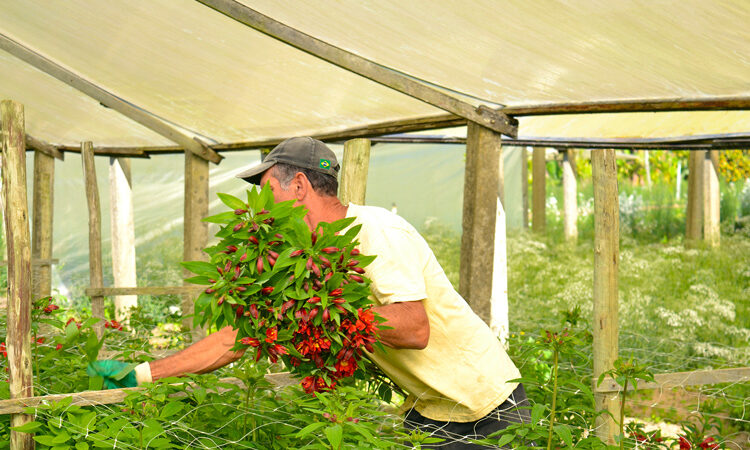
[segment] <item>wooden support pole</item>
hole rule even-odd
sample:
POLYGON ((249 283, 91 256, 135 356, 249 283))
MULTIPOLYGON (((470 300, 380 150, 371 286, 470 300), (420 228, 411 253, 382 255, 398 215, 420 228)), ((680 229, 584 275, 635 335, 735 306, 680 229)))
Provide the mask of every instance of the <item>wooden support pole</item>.
MULTIPOLYGON (((55 165, 55 158, 40 150, 34 150, 33 210, 32 258, 39 260, 50 260, 52 256, 53 228, 54 173, 55 165)), ((32 265, 32 299, 51 295, 51 265, 32 265)))
MULTIPOLYGON (((614 362, 618 355, 618 277, 619 255, 619 206, 615 150, 592 150, 592 170, 594 186, 595 228, 594 246, 593 323, 593 377, 596 381, 601 373, 613 368, 614 362)), ((596 421, 597 435, 608 444, 615 444, 614 437, 618 432, 618 426, 609 415, 599 415, 596 421)), ((614 417, 618 417, 618 396, 599 393, 595 395, 597 410, 608 410, 614 417)))
POLYGON ((541 147, 535 147, 533 150, 532 163, 532 231, 539 233, 544 233, 546 226, 546 149, 541 147))
MULTIPOLYGON (((2 161, 4 208, 4 221, 9 263, 7 277, 8 286, 7 329, 6 345, 8 359, 10 398, 14 399, 33 396, 33 380, 31 350, 31 247, 29 231, 26 177, 25 134, 24 109, 22 104, 7 99, 0 103, 0 136, 3 156, 2 161)), ((10 431, 10 450, 34 449, 34 441, 31 434, 10 431)), ((11 426, 20 426, 34 419, 31 415, 13 414, 10 421, 11 426)))
POLYGON ((575 243, 578 237, 577 222, 577 183, 576 176, 573 165, 573 150, 563 150, 562 171, 563 203, 563 227, 565 239, 569 242, 575 243))
MULTIPOLYGON (((88 209, 89 239, 89 259, 90 287, 99 288, 103 287, 103 272, 101 230, 101 211, 100 200, 96 175, 92 142, 81 142, 81 153, 88 209)), ((94 326, 98 337, 103 333, 104 316, 104 298, 100 296, 91 296, 92 317, 103 319, 94 326)))
POLYGON ((521 173, 522 193, 522 222, 524 230, 529 228, 529 215, 528 170, 528 151, 526 147, 522 147, 521 154, 521 167, 522 175, 521 173))
MULTIPOLYGON (((184 238, 183 261, 190 261, 207 260, 207 256, 203 251, 208 241, 208 224, 201 220, 208 215, 209 175, 208 161, 198 157, 191 153, 185 152, 185 170, 184 181, 185 185, 184 204, 184 238)), ((193 327, 193 319, 195 295, 184 295, 182 299, 182 324, 184 329, 193 329, 192 337, 194 342, 205 336, 205 332, 199 327, 193 327)), ((184 277, 188 278, 192 275, 189 271, 183 270, 184 277)))
POLYGON ((686 237, 685 244, 689 247, 694 246, 702 237, 703 213, 703 194, 704 168, 705 150, 697 150, 689 152, 688 167, 688 191, 686 221, 686 237))
POLYGON ((704 212, 703 217, 704 240, 710 247, 717 247, 720 243, 720 188, 718 174, 718 150, 710 150, 705 152, 704 167, 703 190, 703 208, 704 212))
MULTIPOLYGON (((119 157, 111 157, 109 166, 110 196, 110 213, 113 281, 115 286, 132 287, 137 286, 136 267, 136 257, 131 169, 130 159, 119 157)), ((137 306, 137 296, 131 295, 119 295, 114 298, 116 320, 127 324, 130 315, 130 309, 137 306)))
POLYGON ((466 164, 464 178, 463 212, 459 283, 459 292, 472 308, 488 325, 491 321, 491 304, 493 269, 497 206, 498 173, 501 144, 501 135, 470 121, 467 131, 466 164))
POLYGON ((339 198, 344 205, 351 203, 361 205, 365 205, 367 180, 369 165, 371 144, 370 140, 359 138, 346 141, 344 147, 344 151, 343 160, 341 168, 341 174, 339 198))

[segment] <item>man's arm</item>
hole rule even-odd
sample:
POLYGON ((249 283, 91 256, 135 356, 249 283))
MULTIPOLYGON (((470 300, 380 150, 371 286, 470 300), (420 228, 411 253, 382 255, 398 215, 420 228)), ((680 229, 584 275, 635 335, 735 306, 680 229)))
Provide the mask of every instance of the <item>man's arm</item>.
POLYGON ((373 307, 373 311, 387 320, 383 324, 391 329, 380 329, 380 341, 386 346, 398 349, 424 349, 429 342, 430 328, 426 312, 422 301, 406 301, 373 307))
POLYGON ((180 376, 190 373, 200 374, 215 370, 237 360, 244 354, 244 350, 236 351, 231 350, 235 343, 237 332, 230 327, 225 327, 175 354, 149 363, 152 380, 173 376, 180 376))

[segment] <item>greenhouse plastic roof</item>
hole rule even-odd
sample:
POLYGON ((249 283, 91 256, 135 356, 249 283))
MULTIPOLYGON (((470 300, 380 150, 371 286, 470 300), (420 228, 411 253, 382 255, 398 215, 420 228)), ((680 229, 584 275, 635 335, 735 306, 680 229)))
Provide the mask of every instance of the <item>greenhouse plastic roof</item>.
MULTIPOLYGON (((674 99, 750 98, 750 2, 743 0, 712 1, 517 1, 382 0, 378 1, 344 0, 246 0, 242 3, 288 26, 412 78, 470 104, 497 107, 581 102, 674 99)), ((209 144, 249 142, 299 135, 332 133, 379 123, 445 115, 444 111, 352 73, 274 39, 192 0, 70 0, 62 1, 0 0, 0 33, 113 94, 209 144)), ((175 144, 15 57, 0 50, 0 98, 17 100, 25 105, 27 133, 56 145, 75 145, 86 139, 98 146, 166 146, 175 144)), ((613 114, 522 118, 518 134, 538 136, 676 136, 704 133, 733 133, 750 131, 749 111, 714 112, 613 114)))

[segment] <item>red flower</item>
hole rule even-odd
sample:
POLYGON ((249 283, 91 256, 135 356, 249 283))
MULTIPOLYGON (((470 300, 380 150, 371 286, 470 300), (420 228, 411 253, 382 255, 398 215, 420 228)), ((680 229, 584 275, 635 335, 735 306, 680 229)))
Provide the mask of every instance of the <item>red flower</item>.
POLYGON ((0 342, 0 353, 3 357, 7 358, 7 353, 6 346, 5 342, 0 342))
POLYGON ((302 379, 301 385, 304 391, 309 394, 315 392, 315 377, 311 376, 308 376, 302 379))
POLYGON ((257 347, 260 345, 260 341, 256 338, 249 337, 245 337, 240 340, 241 343, 245 345, 249 345, 253 347, 257 347))
POLYGON ((115 320, 113 320, 105 322, 104 327, 107 328, 111 328, 114 330, 118 330, 122 332, 123 328, 122 324, 121 324, 115 320))
POLYGON ((261 293, 265 295, 269 295, 270 294, 274 291, 274 287, 270 286, 268 286, 261 289, 261 293))
POLYGON ((692 447, 690 443, 685 437, 681 436, 679 438, 679 446, 680 450, 690 450, 692 447))
POLYGON ((268 343, 272 343, 277 339, 278 335, 278 333, 276 327, 273 327, 266 330, 266 337, 265 341, 268 343))
POLYGON ((352 357, 348 359, 340 360, 335 364, 337 378, 343 378, 352 376, 356 370, 358 366, 356 359, 352 357))
POLYGON ((76 324, 77 328, 81 329, 81 324, 74 318, 69 318, 67 322, 66 323, 66 327, 72 322, 76 324))
POLYGON ((49 304, 48 306, 44 308, 44 313, 48 313, 47 314, 51 313, 51 312, 59 309, 59 306, 53 304, 49 304))
POLYGON ((55 349, 57 350, 61 350, 63 347, 63 345, 61 344, 57 344, 55 349))
POLYGON ((42 344, 45 342, 45 338, 43 337, 39 337, 41 338, 37 338, 36 343, 41 345, 42 344))
POLYGON ((699 445, 699 447, 703 449, 714 449, 718 448, 718 443, 714 443, 715 439, 712 437, 706 437, 699 445))
POLYGON ((270 360, 274 363, 278 361, 279 356, 288 354, 287 349, 283 346, 279 344, 276 344, 270 347, 266 350, 268 351, 270 360))

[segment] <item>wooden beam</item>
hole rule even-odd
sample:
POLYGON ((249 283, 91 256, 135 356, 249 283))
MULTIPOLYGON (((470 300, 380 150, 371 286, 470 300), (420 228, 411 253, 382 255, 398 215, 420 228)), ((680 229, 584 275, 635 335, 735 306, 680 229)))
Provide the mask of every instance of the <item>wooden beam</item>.
MULTIPOLYGON (((81 147, 82 163, 88 210, 89 240, 89 263, 90 285, 95 288, 103 287, 103 270, 101 240, 101 208, 92 147, 92 142, 82 142, 81 147)), ((104 298, 100 296, 91 296, 92 316, 103 320, 93 326, 100 337, 103 332, 104 306, 104 298)))
POLYGON ((563 229, 565 239, 569 242, 575 243, 578 237, 577 222, 577 183, 576 176, 573 165, 573 150, 563 151, 562 170, 563 204, 563 229))
POLYGON ((202 142, 195 138, 184 133, 179 129, 155 116, 144 109, 124 99, 117 96, 68 69, 26 47, 20 43, 0 33, 0 48, 40 70, 52 76, 112 109, 153 131, 177 143, 184 148, 201 157, 217 164, 221 161, 222 157, 202 142))
MULTIPOLYGON (((7 99, 0 103, 0 147, 3 153, 2 163, 4 207, 4 220, 7 251, 9 264, 7 274, 7 349, 10 398, 15 399, 33 396, 33 386, 31 338, 31 309, 32 305, 31 288, 31 246, 29 232, 26 177, 25 135, 24 109, 22 104, 7 99)), ((31 434, 10 431, 10 449, 15 450, 33 448, 34 442, 31 434)), ((33 420, 33 416, 18 414, 23 411, 18 411, 11 416, 9 424, 15 428, 33 420)))
MULTIPOLYGON (((709 370, 704 370, 659 374, 654 375, 654 382, 648 382, 638 383, 637 390, 658 389, 668 389, 680 387, 707 385, 725 383, 745 383, 750 382, 750 368, 745 367, 743 368, 736 368, 709 370)), ((596 392, 605 393, 621 392, 623 387, 610 378, 605 378, 600 386, 595 389, 596 392)), ((635 390, 631 383, 628 388, 629 393, 635 390)))
POLYGON ((482 105, 476 107, 419 82, 403 74, 373 62, 355 54, 334 46, 297 30, 260 13, 234 0, 197 0, 205 5, 239 22, 307 53, 404 94, 506 135, 514 137, 517 135, 517 121, 503 113, 482 105))
POLYGON ((64 153, 59 150, 54 146, 44 141, 35 138, 29 135, 26 135, 26 143, 27 149, 32 148, 41 152, 49 156, 60 160, 64 160, 64 153))
MULTIPOLYGON (((52 255, 53 234, 54 188, 54 177, 55 161, 54 157, 40 150, 35 150, 34 155, 33 208, 32 259, 41 260, 50 260, 52 255)), ((51 265, 32 264, 32 298, 35 299, 51 295, 51 265)))
MULTIPOLYGON (((126 388, 92 391, 87 391, 64 394, 57 394, 10 400, 0 400, 0 415, 7 414, 15 414, 23 411, 28 407, 35 407, 41 404, 48 404, 72 397, 71 405, 82 406, 95 406, 120 403, 124 401, 127 395, 132 392, 143 391, 143 387, 126 388)), ((265 379, 277 388, 281 388, 299 383, 299 379, 294 378, 287 372, 266 374, 265 379)), ((242 387, 245 383, 237 377, 220 378, 219 383, 231 384, 242 387)), ((186 396, 185 391, 171 394, 171 398, 186 396)), ((187 390, 195 386, 194 382, 188 384, 187 390)), ((217 392, 225 392, 227 388, 218 388, 217 392)), ((175 383, 176 387, 182 385, 175 383)))
POLYGON ((110 297, 120 295, 150 295, 154 296, 161 295, 194 295, 205 289, 206 286, 187 285, 183 286, 152 286, 130 287, 100 287, 96 288, 92 287, 84 289, 85 295, 90 296, 97 296, 110 297))
POLYGON ((539 233, 543 233, 546 228, 546 149, 541 147, 534 147, 532 157, 532 231, 539 233))
POLYGON ((519 116, 574 114, 609 113, 645 112, 687 111, 714 110, 750 110, 750 97, 714 97, 710 98, 686 99, 682 98, 621 100, 582 102, 576 102, 505 107, 499 110, 509 115, 519 116))
POLYGON ((688 186, 686 220, 686 235, 685 244, 688 248, 694 246, 702 237, 703 213, 703 187, 704 175, 703 170, 705 155, 705 151, 694 151, 689 154, 688 159, 688 186))
POLYGON ((370 140, 359 138, 345 142, 341 173, 339 196, 342 203, 347 206, 350 202, 359 205, 364 205, 366 196, 367 179, 370 157, 370 140))
POLYGON ((715 247, 719 246, 720 240, 720 190, 718 172, 718 150, 705 151, 703 186, 703 219, 704 241, 711 247, 715 247))
POLYGON ((496 224, 498 193, 498 173, 501 144, 500 134, 471 122, 468 124, 467 136, 466 161, 464 179, 463 211, 459 283, 459 292, 477 314, 489 325, 491 321, 491 305, 496 224))
MULTIPOLYGON (((592 152, 592 171, 594 186, 594 210, 595 217, 593 295, 593 374, 595 380, 604 372, 613 368, 615 360, 618 356, 618 277, 619 255, 619 206, 615 150, 600 150, 592 152)), ((597 410, 608 410, 613 416, 604 415, 597 416, 596 423, 597 434, 607 443, 614 444, 614 436, 620 431, 612 417, 618 417, 618 396, 599 393, 595 395, 597 410)))
MULTIPOLYGON (((208 215, 209 173, 208 162, 190 153, 185 153, 184 192, 184 237, 183 260, 188 261, 207 260, 207 256, 203 251, 208 242, 208 224, 201 220, 208 215)), ((183 328, 193 330, 192 336, 194 342, 205 336, 205 331, 198 327, 193 327, 194 296, 186 294, 182 300, 183 328)), ((193 275, 184 268, 183 272, 185 279, 193 275)))

